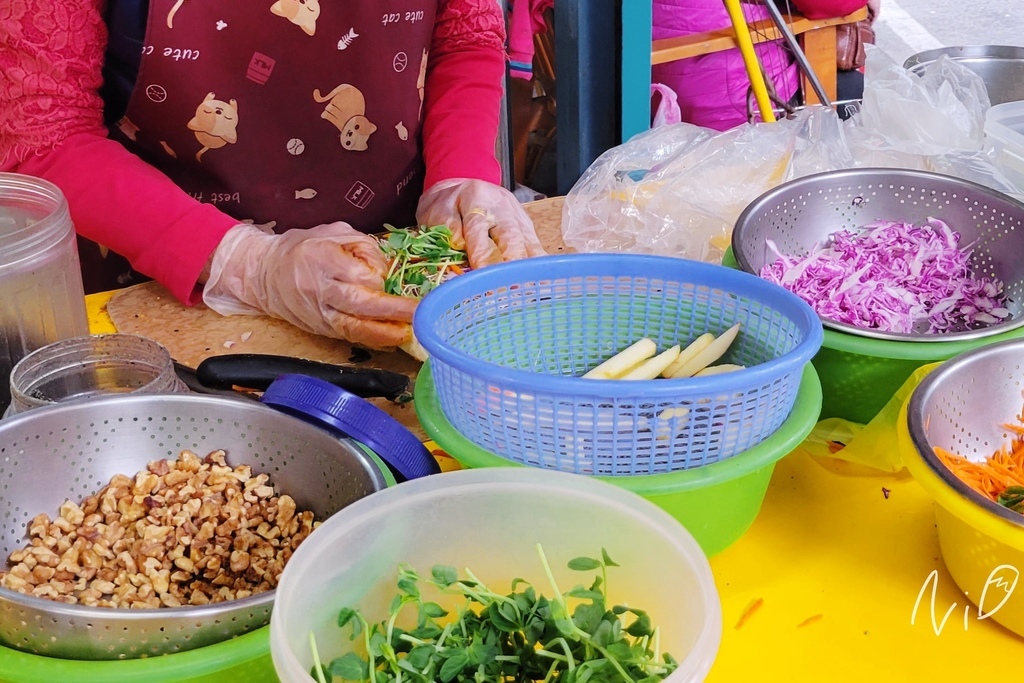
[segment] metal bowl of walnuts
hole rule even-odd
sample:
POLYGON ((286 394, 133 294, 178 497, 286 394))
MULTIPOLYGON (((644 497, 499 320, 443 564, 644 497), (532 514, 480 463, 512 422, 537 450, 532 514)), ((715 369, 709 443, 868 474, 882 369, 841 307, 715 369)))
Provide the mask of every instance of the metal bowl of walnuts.
POLYGON ((257 402, 201 395, 120 395, 38 409, 0 422, 0 553, 7 564, 0 563, 0 645, 35 654, 81 660, 124 659, 178 652, 219 642, 268 624, 277 578, 292 552, 313 527, 347 505, 387 486, 384 466, 363 446, 257 402))

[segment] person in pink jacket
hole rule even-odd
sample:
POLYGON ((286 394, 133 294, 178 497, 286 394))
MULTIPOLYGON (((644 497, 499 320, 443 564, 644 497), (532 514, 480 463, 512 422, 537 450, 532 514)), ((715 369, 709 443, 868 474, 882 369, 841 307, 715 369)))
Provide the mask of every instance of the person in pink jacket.
POLYGON ((408 342, 415 301, 383 294, 385 262, 375 240, 364 233, 381 231, 383 224, 448 224, 474 267, 543 253, 531 222, 511 193, 502 188, 494 151, 505 62, 504 17, 494 0, 424 0, 409 2, 294 0, 225 3, 206 0, 5 0, 0 3, 0 169, 49 179, 65 192, 79 234, 126 258, 136 270, 159 281, 183 302, 202 300, 221 313, 270 314, 310 331, 383 349, 408 342))
MULTIPOLYGON (((750 93, 750 82, 739 50, 732 49, 656 65, 652 69, 652 82, 667 86, 675 92, 683 121, 721 131, 746 123, 751 113, 757 121, 757 108, 750 93)), ((731 26, 730 18, 721 0, 653 0, 653 39, 657 40, 694 34, 731 26)), ((781 41, 769 41, 755 45, 755 50, 774 88, 779 102, 790 102, 799 89, 799 72, 792 56, 781 41)), ((792 8, 813 19, 846 15, 864 7, 868 0, 793 0, 792 8)), ((744 14, 749 23, 769 19, 769 13, 757 3, 744 4, 744 14)), ((776 3, 783 9, 789 7, 780 0, 776 3)))

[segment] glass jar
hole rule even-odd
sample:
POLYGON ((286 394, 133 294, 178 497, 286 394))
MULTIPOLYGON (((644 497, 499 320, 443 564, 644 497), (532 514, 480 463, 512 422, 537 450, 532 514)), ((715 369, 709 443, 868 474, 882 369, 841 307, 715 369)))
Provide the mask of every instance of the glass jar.
POLYGON ((34 408, 72 399, 116 393, 188 393, 188 389, 176 375, 172 359, 166 348, 151 339, 130 334, 110 334, 81 337, 59 341, 32 352, 19 361, 11 373, 10 382, 11 403, 6 414, 12 415, 34 408))
POLYGON ((22 174, 0 173, 0 410, 10 401, 8 379, 14 365, 28 353, 55 341, 88 334, 88 324, 76 238, 65 198, 56 186, 46 181, 22 174))

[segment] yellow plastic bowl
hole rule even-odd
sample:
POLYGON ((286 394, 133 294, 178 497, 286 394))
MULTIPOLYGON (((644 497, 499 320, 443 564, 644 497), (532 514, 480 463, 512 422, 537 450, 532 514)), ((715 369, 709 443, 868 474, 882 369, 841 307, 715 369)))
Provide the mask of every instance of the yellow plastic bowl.
POLYGON ((980 348, 943 364, 919 385, 902 408, 898 423, 898 443, 902 458, 909 471, 935 502, 937 534, 942 556, 951 577, 977 609, 975 616, 994 620, 1019 635, 1024 636, 1024 587, 1017 584, 1024 567, 1024 517, 988 500, 965 485, 934 456, 932 446, 940 446, 976 461, 994 452, 1009 438, 1001 424, 1014 422, 1021 405, 1021 388, 1024 384, 1024 342, 1016 340, 980 348))

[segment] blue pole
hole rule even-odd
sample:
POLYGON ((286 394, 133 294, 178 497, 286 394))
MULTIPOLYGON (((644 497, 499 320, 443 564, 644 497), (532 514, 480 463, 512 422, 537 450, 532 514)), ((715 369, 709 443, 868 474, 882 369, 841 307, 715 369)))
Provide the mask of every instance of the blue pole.
POLYGON ((621 141, 625 141, 634 135, 650 128, 651 113, 650 104, 652 30, 652 0, 622 0, 621 15, 621 141))
POLYGON ((619 31, 620 3, 631 0, 558 0, 554 3, 557 98, 557 190, 559 194, 566 194, 590 164, 602 153, 621 142, 620 111, 620 94, 619 31))

